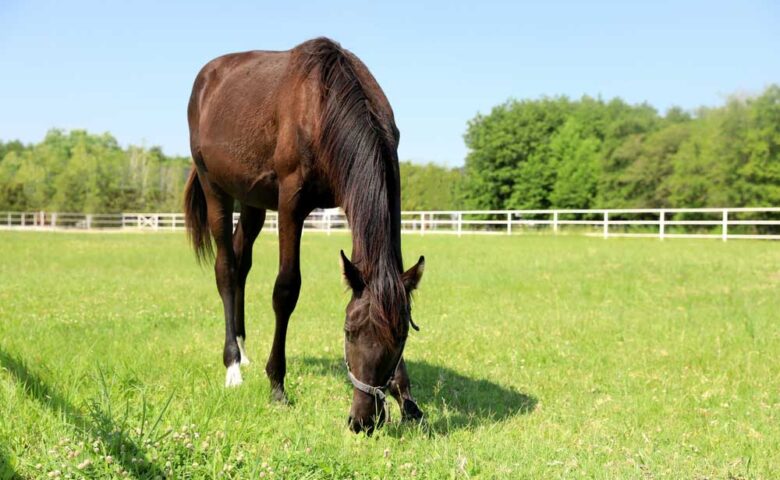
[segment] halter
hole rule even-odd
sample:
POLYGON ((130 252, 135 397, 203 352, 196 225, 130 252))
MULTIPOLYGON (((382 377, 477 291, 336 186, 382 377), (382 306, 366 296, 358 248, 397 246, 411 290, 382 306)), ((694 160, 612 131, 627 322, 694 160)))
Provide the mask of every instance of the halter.
POLYGON ((349 363, 347 359, 346 350, 346 341, 345 339, 344 350, 344 359, 347 370, 348 378, 355 388, 371 396, 376 400, 381 400, 386 420, 389 421, 389 411, 387 407, 386 396, 385 390, 388 388, 394 376, 395 372, 400 364, 402 359, 406 341, 402 344, 398 362, 392 372, 393 372, 387 382, 382 386, 371 386, 357 379, 351 371, 349 363))

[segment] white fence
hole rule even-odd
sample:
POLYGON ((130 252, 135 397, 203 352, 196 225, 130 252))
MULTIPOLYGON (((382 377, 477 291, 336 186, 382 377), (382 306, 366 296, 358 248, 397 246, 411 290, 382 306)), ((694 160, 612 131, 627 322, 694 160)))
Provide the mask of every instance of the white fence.
MULTIPOLYGON (((494 210, 472 211, 414 211, 402 212, 402 229, 404 233, 429 234, 511 234, 548 231, 558 234, 561 230, 610 237, 711 238, 726 240, 733 239, 780 239, 780 207, 766 208, 721 208, 653 209, 563 210, 494 210)), ((184 228, 184 216, 180 213, 142 213, 96 214, 41 212, 0 212, 0 229, 41 229, 178 231, 184 228)), ((348 230, 347 218, 339 208, 314 211, 306 220, 304 227, 306 231, 330 232, 348 230)), ((276 232, 279 228, 276 212, 268 212, 264 230, 276 232)), ((234 214, 234 223, 238 221, 238 214, 234 214)))

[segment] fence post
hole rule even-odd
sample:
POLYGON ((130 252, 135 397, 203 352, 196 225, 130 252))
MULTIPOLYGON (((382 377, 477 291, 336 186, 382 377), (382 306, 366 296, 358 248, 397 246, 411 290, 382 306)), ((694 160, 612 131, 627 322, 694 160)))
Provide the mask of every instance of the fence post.
POLYGON ((55 211, 51 216, 51 226, 52 228, 56 228, 56 222, 57 214, 55 211))
POLYGON ((21 215, 21 226, 24 227, 26 222, 25 214, 24 211, 21 215))
POLYGON ((425 213, 423 212, 421 212, 421 235, 424 235, 425 229, 425 213))
POLYGON ((722 239, 724 242, 727 241, 728 237, 728 210, 724 208, 722 215, 722 239))
POLYGON ((7 214, 7 225, 10 227, 12 223, 11 217, 11 213, 9 211, 7 214))
POLYGON ((460 237, 462 233, 462 212, 458 212, 457 221, 457 235, 460 237))
POLYGON ((512 213, 510 212, 508 213, 507 214, 507 234, 510 235, 512 234, 512 213))
POLYGON ((609 232, 608 228, 609 222, 609 213, 606 211, 604 211, 603 224, 603 238, 606 238, 605 239, 609 237, 609 232))
POLYGON ((87 214, 86 217, 86 229, 89 230, 91 229, 92 219, 92 214, 87 214))
POLYGON ((665 212, 662 208, 659 213, 659 238, 664 241, 665 235, 665 212))
POLYGON ((559 217, 559 213, 556 209, 554 212, 553 210, 553 233, 557 235, 559 227, 558 223, 559 217))

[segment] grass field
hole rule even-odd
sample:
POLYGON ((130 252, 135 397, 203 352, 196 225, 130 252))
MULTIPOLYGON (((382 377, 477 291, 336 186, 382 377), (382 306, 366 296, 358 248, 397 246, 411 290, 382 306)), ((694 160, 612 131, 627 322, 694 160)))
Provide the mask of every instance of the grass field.
POLYGON ((403 237, 407 262, 425 253, 427 269, 412 312, 422 332, 412 332, 406 354, 415 394, 428 418, 422 425, 400 424, 397 406, 392 403, 393 422, 372 437, 351 434, 345 426, 351 393, 341 358, 345 294, 340 281, 337 251, 350 245, 348 236, 307 234, 303 242, 303 290, 288 333, 288 406, 271 405, 263 366, 270 347, 273 321, 270 299, 277 259, 276 236, 263 234, 255 246, 255 263, 247 289, 248 349, 254 364, 244 370, 245 385, 229 391, 223 388, 221 307, 210 268, 197 267, 182 234, 72 234, 0 232, 0 477, 283 478, 777 478, 780 473, 780 247, 778 243, 584 238, 579 236, 403 237))

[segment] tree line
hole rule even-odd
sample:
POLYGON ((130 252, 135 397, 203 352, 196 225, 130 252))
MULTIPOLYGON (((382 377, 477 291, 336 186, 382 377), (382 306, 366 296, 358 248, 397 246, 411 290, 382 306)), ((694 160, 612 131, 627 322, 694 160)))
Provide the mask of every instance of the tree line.
MULTIPOLYGON (((630 104, 620 99, 550 97, 532 100, 510 100, 469 121, 464 138, 469 151, 463 168, 452 168, 431 164, 400 163, 403 210, 649 208, 780 206, 780 86, 772 85, 755 97, 731 97, 720 107, 702 107, 692 112, 673 107, 662 114, 648 104, 630 104)), ((82 130, 51 130, 39 144, 27 145, 14 141, 0 144, 0 210, 44 210, 69 212, 180 211, 183 187, 190 167, 190 157, 166 156, 159 147, 121 147, 111 134, 92 134, 82 130)))
POLYGON ((576 101, 561 97, 507 102, 494 108, 488 115, 479 115, 469 122, 465 138, 468 150, 462 186, 457 186, 463 207, 480 209, 615 208, 658 208, 780 206, 780 86, 772 85, 757 96, 748 98, 733 97, 717 108, 702 107, 691 113, 672 107, 663 116, 647 104, 631 105, 618 98, 607 101, 586 96, 576 101))
POLYGON ((120 212, 181 211, 182 193, 190 163, 189 157, 166 156, 159 147, 148 148, 136 146, 122 148, 114 137, 107 133, 97 135, 81 130, 64 131, 55 129, 48 132, 40 144, 26 145, 18 141, 0 142, 0 210, 21 211, 33 211, 44 210, 64 212, 84 212, 89 213, 120 212))
POLYGON ((731 97, 722 106, 698 108, 692 112, 672 107, 662 115, 648 104, 632 105, 618 98, 607 100, 585 96, 578 100, 561 97, 508 101, 493 108, 489 114, 477 116, 469 122, 464 138, 469 151, 464 167, 452 169, 434 165, 401 164, 402 206, 407 210, 522 209, 759 207, 780 206, 780 86, 772 85, 754 97, 731 97))

